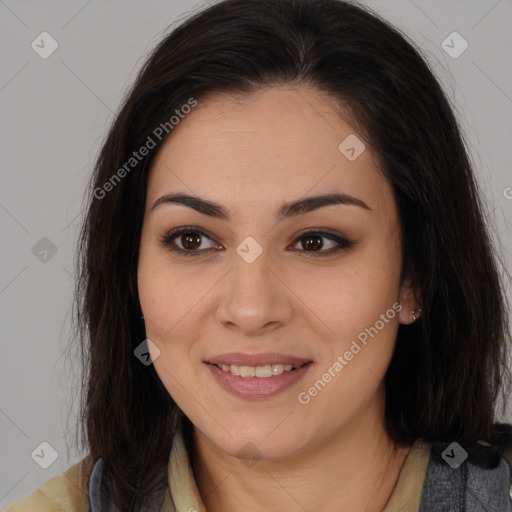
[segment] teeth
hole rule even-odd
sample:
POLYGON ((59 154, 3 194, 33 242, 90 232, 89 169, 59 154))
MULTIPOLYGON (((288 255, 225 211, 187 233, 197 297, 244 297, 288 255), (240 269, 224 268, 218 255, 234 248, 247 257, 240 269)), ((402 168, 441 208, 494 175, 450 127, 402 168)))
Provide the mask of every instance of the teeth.
POLYGON ((278 364, 270 364, 256 367, 250 366, 228 365, 223 364, 221 365, 215 365, 224 371, 229 372, 234 375, 246 378, 253 377, 264 378, 279 375, 286 371, 290 371, 297 368, 297 366, 286 364, 288 365, 278 364))
POLYGON ((252 367, 245 366, 241 366, 239 370, 240 370, 240 376, 245 377, 255 377, 256 373, 256 368, 252 367))
POLYGON ((261 378, 263 378, 270 377, 272 373, 272 365, 263 365, 265 366, 260 366, 255 368, 255 376, 261 378))

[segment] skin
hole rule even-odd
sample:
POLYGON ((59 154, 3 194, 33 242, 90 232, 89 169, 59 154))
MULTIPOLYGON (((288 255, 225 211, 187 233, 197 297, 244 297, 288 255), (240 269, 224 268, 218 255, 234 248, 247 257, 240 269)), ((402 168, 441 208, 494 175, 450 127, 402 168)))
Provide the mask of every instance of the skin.
MULTIPOLYGON (((138 268, 139 295, 148 337, 161 351, 153 363, 162 383, 193 424, 195 446, 192 463, 198 488, 208 512, 232 512, 249 503, 253 512, 318 510, 383 511, 411 447, 396 445, 383 428, 385 400, 383 379, 392 355, 399 323, 412 323, 411 311, 419 309, 408 281, 399 282, 402 265, 400 224, 391 188, 378 169, 378 158, 369 145, 355 161, 350 161, 337 149, 341 141, 356 131, 348 116, 341 117, 332 98, 308 86, 271 88, 239 97, 219 93, 202 100, 174 130, 155 158, 149 177, 138 268), (275 396, 254 400, 237 397, 220 388, 203 361, 225 352, 279 352, 313 360, 313 365, 299 382, 275 396), (372 325, 398 300, 402 310, 305 406, 296 398, 324 374, 364 328, 372 325), (371 210, 352 205, 331 205, 278 222, 274 214, 284 202, 340 190, 365 202, 371 210), (306 228, 326 229, 355 242, 349 249, 316 258, 297 235, 306 228), (165 204, 151 208, 158 198, 171 192, 184 192, 223 204, 231 218, 225 221, 206 216, 185 205, 165 204), (200 255, 187 257, 173 253, 160 239, 179 226, 195 226, 212 235, 201 238, 200 255), (248 264, 235 250, 250 235, 264 250, 256 260, 248 264), (248 441, 260 451, 257 462, 251 466, 237 456, 248 441)), ((326 252, 337 243, 321 237, 326 252)), ((184 240, 179 235, 174 241, 180 248, 184 240)))

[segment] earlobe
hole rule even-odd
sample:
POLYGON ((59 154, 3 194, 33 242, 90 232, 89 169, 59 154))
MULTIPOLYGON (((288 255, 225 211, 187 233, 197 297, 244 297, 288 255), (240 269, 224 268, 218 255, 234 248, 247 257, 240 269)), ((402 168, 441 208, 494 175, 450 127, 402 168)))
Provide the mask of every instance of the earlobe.
POLYGON ((402 308, 399 314, 399 321, 401 324, 408 325, 416 321, 420 317, 422 310, 419 302, 417 299, 417 292, 413 289, 410 278, 407 278, 402 285, 400 292, 400 296, 399 300, 402 308))

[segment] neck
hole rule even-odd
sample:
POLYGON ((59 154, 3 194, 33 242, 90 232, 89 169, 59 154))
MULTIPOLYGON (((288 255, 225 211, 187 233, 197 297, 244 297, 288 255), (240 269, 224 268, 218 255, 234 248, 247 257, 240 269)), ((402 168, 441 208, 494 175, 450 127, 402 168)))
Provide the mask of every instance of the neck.
POLYGON ((405 460, 410 450, 410 446, 396 444, 387 434, 384 427, 382 409, 369 407, 350 425, 344 426, 328 437, 322 436, 321 442, 314 443, 285 459, 260 459, 251 464, 245 464, 237 458, 224 452, 194 428, 194 446, 191 459, 196 482, 200 494, 208 512, 233 512, 250 507, 251 512, 263 512, 287 510, 293 512, 333 510, 349 510, 353 512, 382 512, 392 493, 405 460))

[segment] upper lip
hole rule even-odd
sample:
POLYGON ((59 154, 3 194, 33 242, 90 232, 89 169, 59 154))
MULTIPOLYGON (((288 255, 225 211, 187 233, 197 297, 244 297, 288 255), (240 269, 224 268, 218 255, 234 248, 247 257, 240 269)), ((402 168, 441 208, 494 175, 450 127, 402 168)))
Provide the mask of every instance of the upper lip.
POLYGON ((271 364, 278 364, 299 366, 312 361, 310 360, 294 356, 271 352, 254 354, 234 353, 227 353, 214 356, 204 361, 207 363, 222 365, 257 366, 261 366, 271 364))

